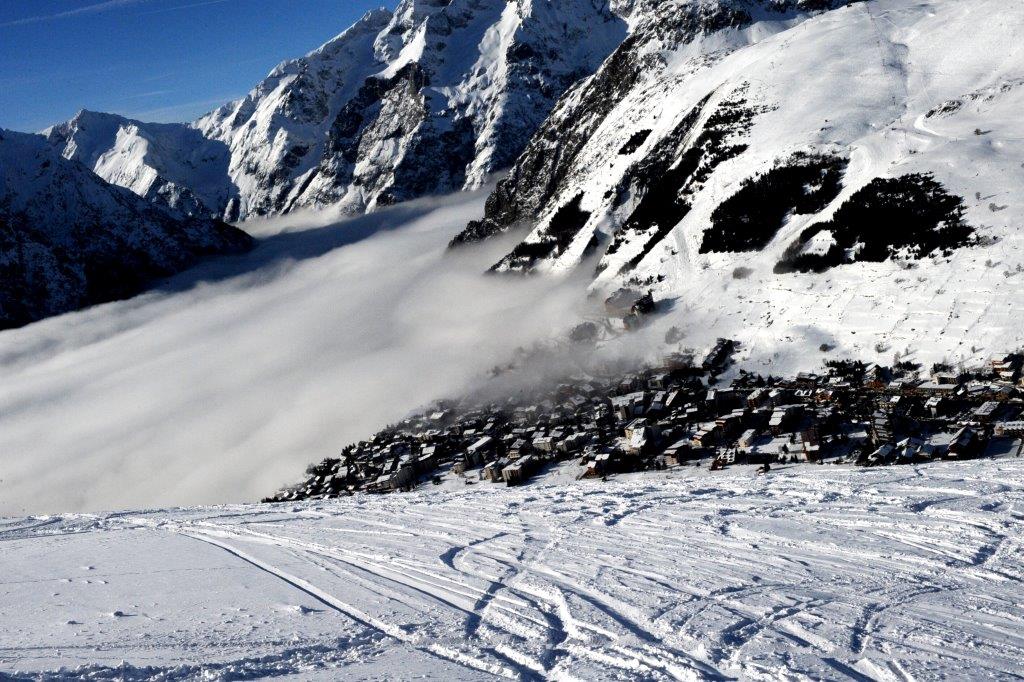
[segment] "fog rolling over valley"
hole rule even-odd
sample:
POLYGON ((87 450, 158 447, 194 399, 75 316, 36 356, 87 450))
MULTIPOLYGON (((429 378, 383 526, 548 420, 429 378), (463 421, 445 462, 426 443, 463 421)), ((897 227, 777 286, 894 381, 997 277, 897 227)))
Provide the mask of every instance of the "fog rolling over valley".
POLYGON ((584 304, 584 288, 574 283, 484 276, 482 272, 501 247, 446 255, 444 245, 468 220, 482 214, 483 193, 417 202, 342 223, 317 213, 245 226, 261 241, 253 253, 208 263, 141 297, 59 317, 0 335, 0 515, 255 500, 301 474, 303 468, 429 401, 472 388, 496 364, 507 360, 516 348, 570 326, 584 304))

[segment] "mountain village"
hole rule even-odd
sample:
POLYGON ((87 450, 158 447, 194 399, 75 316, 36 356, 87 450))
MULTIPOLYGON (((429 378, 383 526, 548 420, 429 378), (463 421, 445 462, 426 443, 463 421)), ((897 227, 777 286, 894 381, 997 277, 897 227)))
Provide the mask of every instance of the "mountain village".
MULTIPOLYGON (((984 366, 965 368, 940 363, 926 369, 907 360, 890 367, 851 361, 828 361, 823 372, 780 378, 731 369, 737 342, 721 339, 704 353, 676 352, 657 366, 629 373, 577 374, 537 392, 485 403, 478 400, 443 401, 307 469, 308 479, 263 501, 277 502, 336 497, 360 492, 385 493, 461 480, 466 484, 522 485, 553 467, 575 462, 575 479, 602 479, 625 473, 697 467, 714 471, 736 466, 754 466, 758 475, 770 474, 774 464, 842 464, 869 467, 996 456, 1019 456, 1024 448, 1024 354, 999 354, 984 366)), ((649 295, 623 289, 605 302, 609 317, 627 331, 640 325, 652 305, 649 295)))

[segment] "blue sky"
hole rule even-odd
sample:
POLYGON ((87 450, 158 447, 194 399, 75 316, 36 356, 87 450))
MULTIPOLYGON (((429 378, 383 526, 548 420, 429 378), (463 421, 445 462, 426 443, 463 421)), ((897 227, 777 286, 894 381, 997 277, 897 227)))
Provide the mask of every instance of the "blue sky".
POLYGON ((394 0, 0 0, 0 128, 35 131, 71 117, 81 108, 119 113, 148 121, 188 121, 226 101, 242 96, 281 60, 302 56, 343 30, 370 8, 395 5, 394 0))

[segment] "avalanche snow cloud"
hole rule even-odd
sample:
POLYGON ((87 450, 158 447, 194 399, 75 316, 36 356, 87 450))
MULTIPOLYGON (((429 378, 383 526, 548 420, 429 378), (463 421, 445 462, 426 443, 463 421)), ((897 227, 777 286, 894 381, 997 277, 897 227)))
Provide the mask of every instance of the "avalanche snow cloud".
POLYGON ((0 515, 254 500, 298 476, 303 468, 431 400, 471 389, 490 367, 509 358, 517 348, 571 324, 584 289, 567 280, 559 284, 540 278, 520 281, 480 275, 507 244, 454 256, 444 254, 444 245, 469 220, 482 214, 482 193, 440 200, 425 200, 340 223, 330 215, 305 215, 247 226, 261 242, 251 254, 212 262, 173 279, 151 294, 52 319, 0 335, 0 515))

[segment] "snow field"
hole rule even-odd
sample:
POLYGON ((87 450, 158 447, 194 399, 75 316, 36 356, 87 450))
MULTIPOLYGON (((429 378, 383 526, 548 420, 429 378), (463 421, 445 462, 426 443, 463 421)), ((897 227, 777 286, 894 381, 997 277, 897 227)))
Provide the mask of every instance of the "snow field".
POLYGON ((783 468, 759 479, 744 467, 716 475, 671 474, 518 489, 491 487, 275 506, 246 506, 10 519, 0 525, 4 547, 0 585, 0 671, 99 677, 114 670, 130 679, 177 679, 245 674, 263 676, 484 679, 865 679, 1008 678, 1015 675, 1024 649, 1024 610, 1019 601, 1024 463, 1008 460, 869 470, 806 466, 783 468))

